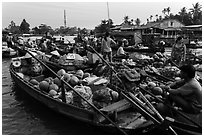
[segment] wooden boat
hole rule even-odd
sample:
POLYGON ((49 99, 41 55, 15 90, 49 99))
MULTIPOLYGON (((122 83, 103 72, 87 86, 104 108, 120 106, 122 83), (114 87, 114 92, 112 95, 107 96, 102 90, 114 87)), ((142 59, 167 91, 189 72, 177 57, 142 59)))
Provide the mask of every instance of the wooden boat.
POLYGON ((48 66, 55 71, 57 71, 61 69, 63 69, 67 71, 73 71, 81 69, 82 70, 90 68, 90 66, 88 65, 79 65, 81 66, 77 65, 79 66, 75 65, 64 65, 56 63, 49 61, 44 61, 46 64, 48 66))
POLYGON ((118 134, 122 133, 118 131, 122 130, 126 133, 137 134, 147 134, 149 130, 153 131, 152 130, 155 125, 152 121, 143 117, 135 108, 131 107, 130 103, 127 101, 123 99, 113 103, 105 107, 100 109, 104 114, 113 114, 109 116, 113 117, 113 115, 118 115, 113 118, 116 120, 115 124, 116 124, 118 128, 112 124, 105 118, 99 113, 91 109, 91 110, 81 108, 61 101, 50 96, 48 93, 44 92, 38 88, 34 87, 34 85, 30 83, 28 79, 29 79, 28 76, 24 77, 21 73, 17 71, 11 63, 10 68, 10 74, 16 85, 22 89, 22 91, 28 94, 35 99, 43 104, 47 107, 55 111, 64 115, 90 124, 105 130, 108 131, 113 132, 114 134, 118 134), (119 127, 120 130, 118 130, 119 127))
POLYGON ((150 49, 149 47, 137 48, 136 48, 132 46, 127 46, 129 47, 124 47, 124 50, 127 52, 139 52, 152 53, 160 52, 164 52, 164 50, 159 49, 161 48, 156 48, 150 49))
POLYGON ((2 47, 2 58, 11 58, 16 56, 17 55, 17 51, 13 50, 15 49, 9 48, 6 46, 7 47, 3 46, 2 47))
MULTIPOLYGON (((192 132, 184 132, 184 131, 189 128, 188 124, 184 130, 181 127, 185 125, 177 122, 172 121, 168 121, 166 125, 166 120, 162 120, 162 122, 159 122, 156 112, 156 117, 150 114, 150 110, 146 108, 146 105, 141 105, 136 95, 127 93, 131 98, 127 97, 122 91, 118 92, 123 96, 118 100, 113 102, 108 105, 101 108, 97 108, 93 105, 88 103, 92 109, 83 108, 78 106, 61 101, 57 98, 54 98, 47 93, 41 90, 29 82, 30 77, 22 74, 19 69, 16 69, 11 63, 10 70, 11 76, 18 87, 19 87, 25 92, 49 108, 57 112, 72 118, 88 123, 97 127, 104 130, 112 132, 115 134, 123 133, 124 134, 158 134, 158 132, 154 132, 160 130, 159 134, 172 134, 172 132, 175 134, 174 130, 165 130, 167 129, 171 129, 168 123, 174 124, 174 127, 177 127, 177 131, 181 131, 185 134, 196 134, 196 131, 200 131, 199 129, 191 125, 190 127, 196 129, 192 132)), ((52 71, 48 66, 44 74, 48 74, 48 71, 52 71)), ((39 77, 35 78, 41 81, 45 78, 45 75, 40 76, 41 80, 38 79, 39 77)), ((60 80, 64 83, 63 79, 60 80)), ((72 90, 77 93, 73 88, 72 90)))
POLYGON ((185 44, 186 46, 186 48, 194 49, 198 49, 202 48, 202 45, 193 44, 189 43, 191 44, 185 44))

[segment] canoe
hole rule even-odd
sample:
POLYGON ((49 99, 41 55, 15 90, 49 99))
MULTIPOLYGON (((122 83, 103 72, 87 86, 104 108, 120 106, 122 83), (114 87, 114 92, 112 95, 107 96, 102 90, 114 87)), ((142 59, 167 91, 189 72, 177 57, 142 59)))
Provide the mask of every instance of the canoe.
POLYGON ((2 46, 2 58, 11 58, 17 56, 17 51, 15 51, 15 50, 11 48, 5 47, 2 46))
POLYGON ((162 53, 165 51, 160 48, 155 48, 151 49, 147 47, 148 48, 136 48, 132 46, 128 46, 130 47, 124 47, 124 51, 129 52, 140 52, 151 53, 162 52, 162 53))
MULTIPOLYGON (((34 86, 34 85, 29 82, 28 77, 28 76, 23 75, 14 68, 12 64, 10 66, 10 73, 12 78, 14 82, 18 87, 22 89, 21 91, 26 93, 47 107, 57 112, 66 116, 95 126, 106 131, 110 131, 111 134, 121 134, 117 128, 103 117, 102 115, 93 110, 86 109, 70 104, 63 102, 58 99, 54 98, 47 93, 34 86)), ((107 106, 100 109, 103 113, 107 114, 111 113, 110 117, 114 116, 115 122, 116 120, 115 124, 122 130, 129 134, 148 134, 148 130, 152 130, 155 126, 155 125, 152 121, 145 118, 136 109, 132 107, 131 106, 128 101, 122 99, 107 106), (112 112, 115 112, 113 116, 112 112)))
POLYGON ((45 64, 55 71, 57 72, 58 70, 63 69, 66 71, 74 71, 79 69, 83 70, 91 67, 87 65, 79 65, 81 66, 77 65, 79 66, 75 65, 64 65, 49 61, 45 60, 45 62, 44 60, 45 64))

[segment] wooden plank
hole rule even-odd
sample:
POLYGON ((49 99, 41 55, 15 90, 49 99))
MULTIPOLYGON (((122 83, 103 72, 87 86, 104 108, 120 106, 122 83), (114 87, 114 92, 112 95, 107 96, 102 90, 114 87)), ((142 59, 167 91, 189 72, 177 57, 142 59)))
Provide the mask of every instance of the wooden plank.
POLYGON ((126 100, 124 99, 122 100, 121 100, 117 102, 102 108, 100 110, 104 112, 113 112, 114 111, 119 112, 127 109, 130 108, 131 104, 126 100))
POLYGON ((133 129, 137 127, 146 122, 146 120, 142 118, 139 118, 135 120, 127 125, 126 128, 131 129, 133 129))

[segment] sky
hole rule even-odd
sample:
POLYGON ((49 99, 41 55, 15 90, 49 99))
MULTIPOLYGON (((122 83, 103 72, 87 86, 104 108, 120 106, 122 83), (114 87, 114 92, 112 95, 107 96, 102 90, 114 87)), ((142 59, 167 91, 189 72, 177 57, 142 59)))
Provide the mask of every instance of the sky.
POLYGON ((24 19, 30 24, 30 28, 38 27, 41 24, 45 24, 50 26, 54 29, 64 25, 64 9, 66 12, 66 17, 67 27, 72 27, 76 26, 77 27, 84 28, 93 29, 101 23, 101 20, 108 19, 108 8, 109 10, 109 16, 113 21, 113 23, 117 25, 122 23, 125 16, 129 16, 130 19, 134 19, 139 18, 142 24, 146 22, 150 15, 153 15, 153 20, 156 14, 164 16, 162 12, 164 8, 170 7, 171 11, 174 15, 178 13, 185 6, 187 9, 192 8, 194 3, 199 2, 202 6, 202 0, 165 0, 159 1, 153 0, 131 1, 127 0, 119 1, 112 0, 112 1, 80 1, 46 1, 41 2, 36 0, 34 1, 17 1, 2 0, 2 28, 7 28, 11 21, 14 21, 16 25, 20 26, 23 19, 24 19))

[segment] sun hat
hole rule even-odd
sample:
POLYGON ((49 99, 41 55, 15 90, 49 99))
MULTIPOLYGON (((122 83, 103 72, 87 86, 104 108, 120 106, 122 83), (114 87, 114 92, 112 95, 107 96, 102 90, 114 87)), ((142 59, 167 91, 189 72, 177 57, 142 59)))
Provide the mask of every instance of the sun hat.
POLYGON ((50 53, 53 55, 60 56, 60 55, 57 50, 53 51, 50 53))

